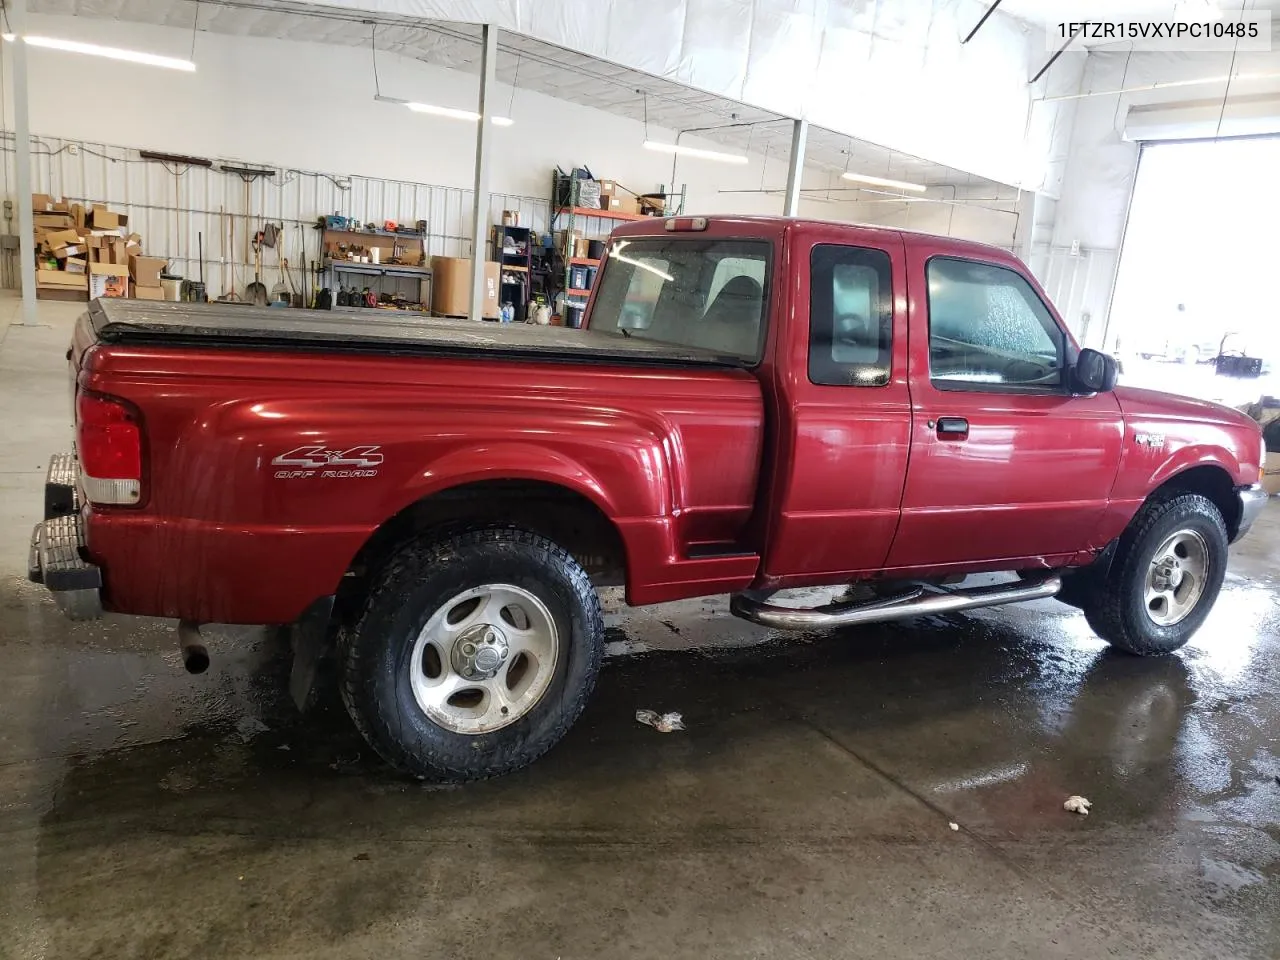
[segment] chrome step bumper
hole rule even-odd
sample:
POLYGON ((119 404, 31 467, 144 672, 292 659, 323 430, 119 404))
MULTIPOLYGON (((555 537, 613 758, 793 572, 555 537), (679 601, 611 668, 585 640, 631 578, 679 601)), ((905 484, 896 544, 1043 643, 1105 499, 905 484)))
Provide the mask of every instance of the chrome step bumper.
POLYGON ((834 604, 816 608, 789 608, 768 603, 766 598, 748 592, 731 596, 731 612, 742 618, 767 627, 795 630, 839 627, 1007 604, 1056 596, 1062 585, 1061 577, 1055 575, 1039 581, 980 587, 965 591, 926 592, 921 586, 901 596, 886 600, 855 604, 834 604))
POLYGON ((87 552, 76 484, 78 464, 73 454, 62 454, 54 457, 50 464, 45 487, 45 520, 35 526, 30 543, 28 561, 28 577, 32 582, 43 584, 53 596, 60 610, 71 619, 94 619, 102 614, 101 596, 102 577, 100 568, 86 559, 87 552))

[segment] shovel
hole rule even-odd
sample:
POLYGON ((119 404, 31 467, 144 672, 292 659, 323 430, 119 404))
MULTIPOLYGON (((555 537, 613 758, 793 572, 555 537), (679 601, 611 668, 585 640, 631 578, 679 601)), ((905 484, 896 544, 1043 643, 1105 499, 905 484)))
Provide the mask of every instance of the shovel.
POLYGON ((266 306, 268 302, 268 292, 267 288, 260 278, 261 266, 261 242, 256 236, 253 243, 255 254, 255 276, 254 281, 246 286, 245 300, 259 306, 266 306))

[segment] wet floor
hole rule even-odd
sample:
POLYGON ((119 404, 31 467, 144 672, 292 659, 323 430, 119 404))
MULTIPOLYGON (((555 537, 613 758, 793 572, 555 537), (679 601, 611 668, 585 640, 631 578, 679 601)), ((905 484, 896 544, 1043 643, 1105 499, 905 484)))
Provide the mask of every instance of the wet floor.
MULTIPOLYGON (((374 759, 330 696, 313 717, 298 717, 284 692, 289 656, 272 634, 248 627, 211 630, 212 669, 198 678, 181 672, 170 623, 119 617, 70 625, 38 587, 24 583, 22 530, 39 513, 39 475, 16 459, 60 439, 30 422, 0 466, 6 501, 0 516, 0 958, 291 957, 839 957, 1280 957, 1280 506, 1273 505, 1234 556, 1229 586, 1202 632, 1179 656, 1148 660, 1110 655, 1075 612, 1054 602, 787 638, 733 620, 718 599, 630 612, 611 602, 609 656, 588 711, 560 746, 529 770, 497 781, 446 790, 398 780, 374 759), (633 720, 636 708, 682 711, 688 729, 665 736, 633 720), (1061 809, 1072 793, 1094 802, 1087 819, 1061 809)), ((0 423, 10 423, 0 379, 0 423)), ((13 341, 0 343, 0 375, 13 341)))

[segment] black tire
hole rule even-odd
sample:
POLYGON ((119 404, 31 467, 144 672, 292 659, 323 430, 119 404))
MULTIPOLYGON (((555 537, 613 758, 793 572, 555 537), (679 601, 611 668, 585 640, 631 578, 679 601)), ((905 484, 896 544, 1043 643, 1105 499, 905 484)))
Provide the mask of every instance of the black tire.
POLYGON ((371 589, 356 625, 345 632, 340 653, 342 698, 356 727, 379 755, 399 771, 421 778, 450 782, 482 779, 509 773, 533 762, 558 742, 581 713, 594 686, 603 651, 603 621, 599 598, 585 571, 569 553, 544 537, 512 527, 486 527, 454 532, 403 547, 382 569, 378 584, 371 589), (440 606, 467 589, 491 583, 512 584, 535 595, 551 615, 562 641, 550 684, 526 714, 507 726, 482 734, 459 733, 433 722, 418 704, 411 685, 409 664, 417 636, 440 606))
POLYGON ((1215 504, 1199 494, 1177 492, 1148 500, 1122 534, 1108 576, 1096 584, 1097 589, 1081 604, 1091 628, 1114 648, 1136 655, 1156 655, 1169 653, 1183 646, 1203 623, 1219 594, 1226 571, 1228 542, 1224 519, 1215 504), (1208 565, 1202 592, 1194 607, 1181 621, 1168 625, 1157 624, 1149 614, 1144 598, 1146 579, 1155 553, 1170 536, 1181 530, 1193 531, 1205 541, 1208 565))

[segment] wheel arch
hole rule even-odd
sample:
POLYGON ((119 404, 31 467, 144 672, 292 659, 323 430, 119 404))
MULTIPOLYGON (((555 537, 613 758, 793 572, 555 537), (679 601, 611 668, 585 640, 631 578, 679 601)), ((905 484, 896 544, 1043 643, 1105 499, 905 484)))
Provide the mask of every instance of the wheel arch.
POLYGON ((599 504, 581 492, 553 481, 524 479, 466 481, 425 495, 386 519, 367 539, 352 560, 338 593, 338 612, 349 611, 384 561, 403 545, 428 533, 491 523, 515 526, 546 537, 570 552, 587 571, 597 586, 622 584, 626 581, 627 563, 626 544, 618 527, 599 504))
POLYGON ((1179 492, 1199 494, 1212 502, 1221 514, 1228 533, 1228 540, 1233 539, 1240 526, 1241 510, 1232 475, 1224 466, 1213 464, 1201 464, 1183 470, 1165 480, 1149 495, 1148 499, 1179 492))

